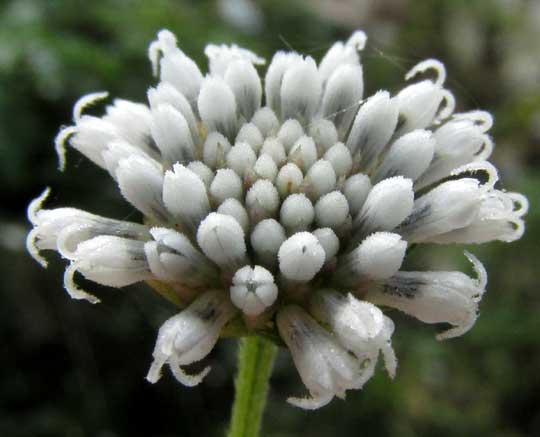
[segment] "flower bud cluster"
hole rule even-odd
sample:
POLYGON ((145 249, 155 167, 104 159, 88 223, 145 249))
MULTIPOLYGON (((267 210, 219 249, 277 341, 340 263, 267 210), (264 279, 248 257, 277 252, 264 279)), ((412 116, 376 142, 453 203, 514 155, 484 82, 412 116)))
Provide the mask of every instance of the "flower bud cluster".
POLYGON ((355 32, 348 41, 334 44, 320 62, 293 52, 276 52, 262 78, 258 70, 266 61, 248 50, 236 46, 208 45, 209 71, 205 74, 178 46, 174 34, 163 29, 148 51, 158 83, 148 90, 148 103, 114 100, 100 117, 85 114, 86 108, 108 98, 106 93, 92 93, 78 100, 73 111, 73 125, 62 129, 55 141, 61 169, 65 166, 67 148, 75 149, 110 174, 125 199, 143 216, 139 224, 97 216, 74 208, 43 209, 48 191, 30 204, 27 212, 33 227, 27 238, 28 252, 44 266, 41 250, 56 250, 69 261, 64 282, 70 297, 98 303, 98 298, 76 285, 77 273, 103 286, 120 287, 144 280, 184 309, 161 326, 147 379, 156 383, 165 364, 180 382, 191 387, 201 381, 208 370, 189 376, 182 367, 204 358, 230 323, 241 333, 280 337, 289 350, 310 397, 288 399, 293 405, 314 410, 352 389, 360 389, 373 375, 380 354, 390 377, 396 374, 397 361, 391 345, 394 323, 380 308, 396 308, 424 322, 452 325, 438 339, 460 336, 473 326, 487 281, 485 269, 473 255, 468 254, 479 279, 473 279, 460 272, 412 272, 401 269, 409 247, 417 243, 482 243, 495 240, 512 242, 522 236, 528 201, 521 195, 496 189, 497 171, 487 160, 494 146, 488 133, 493 118, 483 111, 454 114, 455 98, 445 86, 446 72, 441 62, 431 59, 420 62, 405 76, 408 81, 421 74, 429 77, 411 84, 394 94, 384 89, 365 97, 361 53, 367 40, 364 32, 355 32))

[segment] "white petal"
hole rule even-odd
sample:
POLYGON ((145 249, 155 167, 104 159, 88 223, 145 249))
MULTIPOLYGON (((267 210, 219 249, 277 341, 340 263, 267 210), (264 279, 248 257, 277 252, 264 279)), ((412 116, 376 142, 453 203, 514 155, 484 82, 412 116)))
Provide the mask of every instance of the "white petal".
POLYGON ((252 66, 255 65, 265 65, 265 60, 254 53, 244 48, 239 47, 233 43, 230 47, 224 44, 221 45, 209 44, 205 48, 205 54, 209 60, 209 69, 211 74, 217 76, 225 76, 227 71, 232 64, 239 61, 245 62, 252 66))
POLYGON ((293 53, 288 53, 279 51, 274 56, 268 68, 265 78, 265 88, 266 104, 276 112, 276 113, 281 114, 281 90, 284 74, 291 66, 301 59, 300 55, 293 53))
POLYGON ((161 368, 165 364, 169 364, 174 376, 182 383, 189 386, 198 385, 210 369, 206 368, 201 374, 193 376, 187 374, 179 367, 199 361, 208 355, 217 341, 221 330, 226 323, 235 316, 236 310, 222 291, 208 291, 196 299, 191 305, 181 312, 167 320, 160 328, 153 354, 154 359, 146 378, 149 382, 154 383, 159 381, 161 368))
POLYGON ((295 118, 305 122, 309 122, 316 110, 320 100, 322 91, 321 82, 315 62, 310 56, 304 59, 297 59, 287 70, 283 76, 280 93, 281 101, 281 115, 282 119, 295 118))
POLYGON ((424 129, 435 121, 448 117, 453 111, 455 104, 454 96, 447 90, 429 80, 425 80, 415 84, 410 85, 399 92, 392 103, 398 107, 400 118, 402 122, 398 130, 398 135, 403 134, 415 129, 424 129), (444 101, 444 105, 441 109, 441 107, 444 101))
POLYGON ((358 247, 349 254, 339 258, 338 269, 335 274, 335 280, 344 286, 354 287, 366 280, 379 280, 388 278, 395 274, 400 268, 404 258, 407 246, 407 242, 402 240, 400 235, 387 232, 376 232, 367 237, 358 247))
POLYGON ((186 121, 189 127, 193 141, 196 143, 200 141, 198 123, 191 106, 190 103, 183 94, 179 92, 176 88, 169 83, 165 82, 160 82, 156 88, 149 88, 147 95, 151 108, 154 109, 163 104, 169 104, 182 114, 186 121))
POLYGON ((194 232, 203 218, 207 216, 210 211, 210 207, 205 186, 203 182, 196 174, 180 164, 175 164, 172 171, 166 171, 163 184, 163 201, 168 210, 174 216, 191 231, 194 232))
POLYGON ((460 272, 399 272, 394 276, 386 281, 384 285, 378 288, 373 287, 369 290, 366 298, 373 303, 392 307, 411 315, 426 323, 449 323, 455 327, 436 336, 439 340, 462 335, 472 327, 477 318, 478 304, 485 290, 486 281, 485 271, 476 258, 468 255, 479 275, 479 279, 473 279, 460 272))
POLYGON ((490 155, 493 148, 493 144, 490 138, 485 132, 485 124, 477 124, 475 120, 466 117, 466 114, 456 114, 453 119, 446 123, 436 130, 434 134, 435 144, 435 156, 433 161, 429 168, 416 185, 420 188, 428 185, 449 175, 455 168, 473 161, 485 159, 490 155))
POLYGON ((207 77, 203 81, 197 102, 200 115, 202 120, 205 124, 208 131, 216 131, 220 132, 231 141, 235 138, 237 131, 237 105, 234 94, 230 87, 224 80, 217 77, 207 77))
POLYGON ((144 242, 113 236, 99 236, 79 243, 72 257, 72 261, 65 274, 64 279, 65 286, 70 296, 76 299, 85 299, 94 303, 98 300, 77 287, 73 280, 74 273, 79 272, 88 279, 103 285, 114 287, 121 287, 152 278, 144 253, 144 242))
POLYGON ((335 124, 339 133, 339 137, 343 138, 350 126, 361 102, 363 94, 363 74, 362 67, 358 65, 342 65, 334 71, 327 82, 322 101, 322 115, 335 124))
POLYGON ((244 233, 239 223, 233 218, 227 215, 216 213, 211 213, 203 220, 198 229, 197 234, 197 242, 207 257, 223 268, 229 270, 233 270, 246 263, 246 247, 244 239, 244 233))
POLYGON ((400 227, 398 231, 409 243, 416 242, 426 242, 435 236, 468 226, 477 216, 483 191, 477 180, 469 178, 462 179, 445 182, 419 198, 414 203, 414 207, 409 217, 400 227))
POLYGON ((331 335, 327 332, 303 310, 299 307, 293 305, 282 308, 277 315, 277 326, 280 334, 290 351, 297 369, 303 382, 307 388, 312 398, 308 399, 288 398, 289 402, 302 408, 314 409, 326 404, 335 396, 344 396, 345 390, 355 388, 355 383, 360 371, 358 361, 351 357, 335 340, 331 335))
POLYGON ((346 144, 350 150, 354 160, 359 168, 363 170, 371 168, 384 148, 388 143, 394 132, 398 119, 398 111, 396 105, 391 99, 387 91, 380 91, 366 100, 368 101, 361 106, 354 120, 353 125, 347 139, 346 144))
POLYGON ((162 31, 158 33, 159 49, 163 54, 160 64, 160 77, 163 82, 167 82, 171 84, 187 98, 193 108, 196 108, 197 99, 203 78, 202 74, 194 61, 185 55, 181 50, 176 47, 176 39, 172 33, 168 31, 162 31))
POLYGON ((367 39, 366 34, 362 31, 356 31, 351 36, 349 40, 344 44, 343 42, 337 42, 330 48, 321 61, 319 66, 319 70, 322 80, 325 81, 329 78, 336 69, 343 65, 359 65, 360 60, 358 52, 364 49, 367 39))
POLYGON ((171 216, 165 207, 162 198, 163 180, 163 174, 150 161, 138 156, 133 156, 119 161, 116 172, 116 176, 122 195, 132 204, 145 215, 159 222, 168 222, 171 216))
POLYGON ((375 174, 374 181, 377 182, 390 177, 401 175, 414 181, 420 177, 426 170, 432 161, 434 153, 435 140, 430 132, 425 130, 415 130, 400 137, 393 143, 380 166, 375 174))
POLYGON ((116 173, 120 160, 134 156, 138 156, 150 162, 160 171, 162 170, 162 165, 152 158, 145 152, 141 149, 128 143, 124 140, 115 140, 108 143, 107 148, 102 153, 102 155, 105 166, 113 178, 116 180, 116 173))
POLYGON ((225 81, 229 86, 235 96, 236 101, 239 113, 243 116, 245 120, 249 121, 257 110, 261 107, 262 88, 259 76, 253 65, 247 61, 239 60, 231 63, 228 67, 225 74, 225 81))
POLYGON ((405 220, 411 213, 413 209, 414 199, 414 193, 412 187, 412 181, 401 176, 396 176, 382 181, 375 185, 369 193, 365 202, 362 208, 353 222, 353 227, 358 230, 362 235, 366 235, 374 231, 379 230, 387 231, 393 229, 405 220))
POLYGON ((162 281, 175 282, 181 283, 193 287, 206 287, 218 278, 218 271, 202 253, 194 247, 187 237, 171 229, 163 228, 152 228, 151 233, 155 240, 147 242, 144 247, 146 256, 150 269, 155 276, 162 281))
POLYGON ((151 128, 152 135, 162 155, 163 160, 170 165, 177 162, 186 163, 193 160, 195 155, 195 148, 189 126, 183 115, 171 105, 167 104, 162 104, 152 110, 153 120, 151 128))

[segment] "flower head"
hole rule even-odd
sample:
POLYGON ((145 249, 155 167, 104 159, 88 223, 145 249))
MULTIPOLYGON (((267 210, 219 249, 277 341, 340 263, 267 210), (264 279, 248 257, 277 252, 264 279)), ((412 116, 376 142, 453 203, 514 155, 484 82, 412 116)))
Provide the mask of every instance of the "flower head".
POLYGON ((205 51, 210 63, 207 75, 177 46, 175 35, 164 29, 148 50, 158 84, 148 90, 148 104, 114 99, 101 118, 84 114, 86 108, 108 97, 106 93, 95 93, 82 97, 74 107, 74 125, 61 130, 55 141, 61 169, 65 165, 66 146, 72 147, 109 173, 125 199, 145 216, 142 224, 101 217, 73 208, 42 209, 49 190, 29 205, 28 214, 33 227, 27 238, 28 252, 44 265, 41 250, 56 250, 69 261, 64 284, 71 297, 96 303, 99 299, 76 285, 76 273, 105 286, 120 287, 144 280, 184 309, 161 326, 147 379, 156 382, 165 363, 180 382, 189 386, 198 384, 209 370, 190 376, 181 368, 205 357, 230 323, 238 333, 278 338, 288 347, 310 397, 288 399, 294 405, 311 410, 364 385, 373 375, 380 354, 390 377, 396 374, 397 361, 391 345, 394 323, 381 309, 394 307, 426 323, 446 323, 452 327, 438 335, 439 340, 464 334, 474 325, 488 278, 482 264, 468 253, 479 278, 475 280, 460 272, 413 272, 401 270, 409 246, 418 243, 482 243, 494 240, 513 241, 523 234, 527 200, 521 195, 496 189, 497 170, 487 161, 494 145, 488 134, 493 118, 483 111, 454 114, 455 99, 445 86, 446 72, 442 63, 432 58, 421 62, 406 75, 407 81, 430 72, 435 77, 414 82, 394 95, 384 89, 365 97, 360 53, 367 42, 364 32, 356 32, 348 41, 334 44, 320 62, 293 52, 276 52, 262 80, 257 69, 266 61, 250 51, 233 45, 208 45, 205 51))

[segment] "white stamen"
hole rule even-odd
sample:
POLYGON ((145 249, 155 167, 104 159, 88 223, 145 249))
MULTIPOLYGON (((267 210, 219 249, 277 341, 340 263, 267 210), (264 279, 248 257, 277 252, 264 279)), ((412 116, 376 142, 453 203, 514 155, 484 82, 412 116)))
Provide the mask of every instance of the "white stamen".
POLYGON ((263 179, 267 179, 272 182, 274 181, 276 177, 278 172, 278 168, 274 159, 270 156, 266 154, 261 154, 257 160, 255 164, 253 169, 257 177, 263 179))
POLYGON ((335 172, 330 162, 323 159, 319 160, 310 167, 305 177, 303 186, 307 195, 315 201, 324 195, 335 189, 337 180, 335 172))
POLYGON ((302 184, 304 178, 302 172, 297 165, 292 163, 288 163, 280 169, 276 178, 275 184, 282 198, 284 198, 293 193, 298 191, 302 184))
POLYGON ((299 232, 287 239, 281 246, 278 254, 280 271, 289 279, 299 281, 309 281, 316 275, 323 265, 325 260, 325 253, 317 238, 312 234, 308 232, 299 232))
POLYGON ((210 168, 214 169, 219 168, 224 166, 226 162, 226 157, 231 148, 229 141, 220 132, 211 132, 206 139, 203 148, 203 160, 210 168))
POLYGON ((295 119, 287 119, 282 125, 278 133, 277 137, 284 147, 286 152, 289 153, 290 150, 296 142, 304 133, 303 129, 300 123, 295 119))
POLYGON ((244 177, 248 171, 252 170, 257 158, 256 154, 248 143, 238 143, 231 148, 227 155, 226 160, 227 166, 235 171, 240 177, 244 177))
POLYGON ((232 280, 233 285, 230 288, 230 292, 231 300, 235 306, 242 310, 242 312, 249 316, 256 316, 262 313, 276 301, 278 294, 278 288, 274 282, 274 278, 271 272, 260 266, 244 266, 235 273, 232 280))
POLYGON ((235 144, 244 142, 249 144, 256 153, 258 153, 264 141, 262 134, 255 124, 250 123, 243 124, 238 133, 235 140, 235 144))
POLYGON ((259 130, 264 137, 276 135, 279 128, 279 121, 275 113, 268 107, 262 107, 255 113, 251 121, 259 130))
POLYGON ((344 188, 344 194, 349 204, 350 213, 353 217, 356 216, 364 204, 372 187, 371 180, 366 174, 359 173, 352 176, 347 179, 344 188))
POLYGON ((278 139, 274 137, 270 137, 265 140, 262 146, 260 153, 265 154, 271 157, 274 161, 277 166, 280 167, 285 163, 286 159, 286 154, 285 149, 282 143, 278 139))
POLYGON ((306 173, 312 165, 316 162, 317 158, 317 149, 313 139, 310 137, 304 135, 298 139, 295 145, 291 149, 289 153, 288 158, 290 162, 295 164, 306 173))
POLYGON ((222 203, 220 205, 217 210, 217 213, 227 215, 232 217, 239 223, 243 230, 246 235, 249 233, 250 223, 249 216, 243 204, 239 200, 232 198, 228 198, 222 203))
POLYGON ((351 154, 348 148, 347 148, 343 143, 339 142, 327 150, 323 157, 326 160, 330 162, 335 172, 337 177, 347 176, 350 172, 352 168, 353 163, 351 154))
POLYGON ((339 239, 331 228, 320 228, 313 231, 313 235, 317 238, 325 253, 325 262, 327 263, 333 259, 337 254, 340 247, 340 243, 339 239))
POLYGON ((317 224, 322 227, 328 227, 334 229, 339 229, 339 227, 345 223, 349 214, 349 205, 345 196, 340 191, 334 191, 325 195, 318 200, 315 206, 315 211, 317 224))
POLYGON ((243 188, 242 181, 235 171, 227 168, 218 170, 211 184, 209 192, 215 203, 219 205, 227 199, 232 198, 239 200, 243 198, 243 188))
POLYGON ((273 267, 277 261, 277 256, 279 249, 284 241, 286 240, 286 234, 282 225, 274 219, 266 219, 259 222, 252 231, 250 239, 251 245, 257 256, 257 259, 266 266, 273 267))
POLYGON ((281 206, 280 215, 280 221, 290 233, 298 232, 308 230, 314 218, 315 214, 313 206, 310 200, 303 194, 292 194, 285 199, 281 206))
POLYGON ((279 205, 279 195, 274 185, 269 180, 258 180, 248 191, 245 202, 252 224, 256 224, 263 219, 274 217, 278 211, 279 205))

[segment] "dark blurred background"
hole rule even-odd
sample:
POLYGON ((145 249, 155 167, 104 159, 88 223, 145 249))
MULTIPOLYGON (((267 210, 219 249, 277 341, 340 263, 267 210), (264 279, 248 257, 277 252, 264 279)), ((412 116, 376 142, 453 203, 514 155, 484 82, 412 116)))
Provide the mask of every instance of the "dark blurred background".
MULTIPOLYGON (((236 340, 223 340, 209 358, 213 370, 202 385, 191 389, 178 385, 168 373, 155 387, 144 381, 158 327, 175 309, 147 288, 105 289, 89 285, 104 301, 96 306, 70 300, 62 289, 63 262, 49 253, 50 268, 43 271, 25 252, 24 239, 29 227, 25 217, 26 204, 49 184, 54 192, 47 206, 70 205, 117 218, 129 218, 135 213, 122 199, 108 176, 72 150, 68 152, 68 171, 59 173, 52 141, 61 124, 70 124, 72 105, 80 95, 98 90, 142 102, 147 88, 154 83, 145 51, 159 29, 166 27, 177 34, 182 49, 205 68, 203 50, 206 42, 236 42, 270 59, 276 49, 291 48, 319 59, 335 40, 346 39, 357 27, 368 31, 369 43, 363 56, 367 95, 383 87, 394 91, 403 86, 403 73, 424 57, 436 57, 444 61, 461 110, 484 108, 494 113, 495 162, 502 174, 502 187, 528 195, 531 205, 524 239, 513 244, 496 243, 467 247, 485 263, 490 275, 488 291, 481 305, 482 314, 473 330, 464 337, 441 343, 433 339, 438 327, 424 325, 396 313, 392 315, 398 326, 393 340, 400 364, 396 380, 392 383, 381 370, 363 391, 351 392, 346 402, 337 400, 315 414, 296 409, 284 402, 287 395, 302 393, 303 387, 287 353, 281 351, 273 376, 263 435, 272 437, 305 436, 540 436, 540 293, 538 277, 540 245, 540 2, 531 0, 439 1, 383 0, 262 0, 181 1, 177 0, 5 0, 0 2, 0 181, 2 200, 0 204, 0 299, 0 436, 223 436, 232 403, 236 340)), ((418 248, 407 268, 471 271, 462 254, 463 246, 418 248)))

